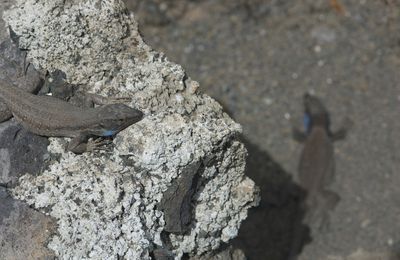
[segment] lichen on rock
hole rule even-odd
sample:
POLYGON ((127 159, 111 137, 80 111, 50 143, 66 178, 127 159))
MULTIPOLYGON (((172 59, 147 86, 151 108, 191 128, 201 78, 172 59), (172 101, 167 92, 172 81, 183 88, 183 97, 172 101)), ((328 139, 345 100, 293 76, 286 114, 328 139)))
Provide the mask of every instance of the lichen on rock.
POLYGON ((28 58, 35 67, 51 71, 60 70, 66 73, 69 83, 77 84, 86 91, 132 98, 129 105, 143 110, 146 118, 116 135, 112 152, 101 152, 76 155, 63 151, 63 138, 51 138, 49 151, 60 156, 38 177, 26 175, 20 179, 19 185, 12 190, 14 196, 57 219, 58 229, 48 246, 62 259, 116 259, 121 256, 127 259, 150 259, 151 252, 157 248, 167 248, 179 260, 184 253, 199 255, 217 248, 237 235, 240 224, 247 216, 247 210, 258 203, 257 186, 244 175, 246 152, 244 145, 237 139, 242 127, 230 118, 216 101, 198 91, 199 84, 187 77, 182 67, 169 61, 163 54, 153 50, 142 41, 133 15, 128 12, 120 0, 87 0, 83 1, 41 0, 19 0, 13 8, 5 13, 3 18, 19 37, 20 48, 29 49, 28 58), (160 206, 165 192, 189 169, 196 170, 196 183, 187 180, 193 190, 187 192, 192 198, 180 200, 191 204, 191 210, 186 210, 191 218, 190 224, 176 233, 164 233, 169 220, 165 216, 165 207, 160 206))

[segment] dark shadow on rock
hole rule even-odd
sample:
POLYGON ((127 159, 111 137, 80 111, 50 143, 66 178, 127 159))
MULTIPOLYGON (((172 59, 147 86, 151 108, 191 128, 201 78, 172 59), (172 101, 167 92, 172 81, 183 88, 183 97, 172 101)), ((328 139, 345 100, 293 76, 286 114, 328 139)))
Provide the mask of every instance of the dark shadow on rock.
POLYGON ((202 167, 201 163, 194 163, 194 164, 187 166, 182 172, 179 178, 174 179, 168 189, 164 192, 163 197, 158 206, 159 211, 164 212, 165 223, 164 231, 176 234, 183 234, 189 231, 193 215, 192 203, 191 203, 193 194, 195 193, 198 187, 199 175, 199 171, 204 171, 204 167, 202 167))
POLYGON ((297 246, 296 255, 300 253, 305 244, 310 242, 308 227, 302 224, 304 212, 301 207, 302 201, 305 196, 305 191, 293 181, 292 177, 281 166, 275 162, 267 152, 261 150, 255 145, 244 139, 243 141, 249 153, 247 160, 246 173, 260 187, 261 199, 259 206, 249 210, 248 218, 243 222, 237 238, 232 241, 233 246, 237 247, 244 250, 246 257, 250 260, 264 259, 275 260, 287 260, 293 247, 293 238, 295 233, 301 230, 304 234, 297 246))
POLYGON ((22 128, 20 124, 16 123, 13 119, 0 124, 0 259, 54 259, 54 254, 47 249, 46 245, 50 236, 55 228, 55 221, 49 217, 29 207, 29 205, 11 197, 6 188, 14 186, 17 182, 19 177, 26 173, 36 175, 41 172, 47 152, 47 148, 48 142, 47 138, 35 135, 22 128))
POLYGON ((47 138, 35 135, 22 128, 22 126, 14 121, 8 121, 0 124, 0 185, 7 186, 7 187, 14 186, 18 180, 18 178, 27 173, 35 175, 39 174, 43 168, 47 152, 47 146, 49 142, 47 138))
POLYGON ((0 187, 0 259, 55 259, 54 253, 50 252, 46 247, 51 234, 55 231, 55 221, 51 218, 29 207, 26 203, 13 199, 8 193, 4 187, 0 187))

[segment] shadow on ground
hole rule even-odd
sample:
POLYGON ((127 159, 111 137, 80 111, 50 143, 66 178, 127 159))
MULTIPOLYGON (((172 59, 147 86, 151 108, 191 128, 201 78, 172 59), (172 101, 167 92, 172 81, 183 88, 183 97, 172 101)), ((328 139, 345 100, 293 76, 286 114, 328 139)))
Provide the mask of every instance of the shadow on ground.
POLYGON ((306 244, 310 242, 308 227, 304 226, 301 222, 304 214, 300 206, 305 194, 304 190, 294 182, 290 175, 277 163, 273 159, 269 154, 247 140, 243 139, 249 154, 246 167, 246 175, 253 179, 260 188, 261 196, 260 205, 256 208, 250 209, 248 218, 243 222, 238 237, 231 243, 236 247, 241 248, 245 253, 249 260, 263 259, 278 260, 286 260, 289 255, 295 228, 301 224, 300 228, 306 231, 307 235, 306 239, 301 242, 300 249, 306 244))

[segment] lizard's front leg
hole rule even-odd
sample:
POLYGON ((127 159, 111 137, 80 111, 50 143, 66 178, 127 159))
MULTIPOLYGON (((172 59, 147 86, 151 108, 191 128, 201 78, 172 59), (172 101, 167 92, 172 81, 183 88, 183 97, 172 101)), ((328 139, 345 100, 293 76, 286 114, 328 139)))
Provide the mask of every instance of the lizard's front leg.
POLYGON ((89 136, 84 134, 81 134, 76 137, 73 138, 69 143, 67 147, 67 150, 72 151, 72 152, 77 154, 81 154, 87 151, 87 145, 89 138, 89 136))
POLYGON ((73 138, 68 145, 67 150, 77 154, 81 154, 85 152, 90 152, 96 150, 103 150, 107 149, 106 146, 110 144, 112 140, 101 138, 94 139, 89 139, 89 135, 85 134, 81 134, 76 137, 73 138))
POLYGON ((307 134, 299 129, 299 128, 292 126, 292 136, 295 141, 302 143, 304 143, 307 138, 307 134))
POLYGON ((350 119, 346 117, 342 123, 342 127, 335 131, 336 132, 330 133, 330 138, 331 136, 332 141, 338 141, 342 140, 346 137, 349 130, 353 125, 353 123, 350 119))

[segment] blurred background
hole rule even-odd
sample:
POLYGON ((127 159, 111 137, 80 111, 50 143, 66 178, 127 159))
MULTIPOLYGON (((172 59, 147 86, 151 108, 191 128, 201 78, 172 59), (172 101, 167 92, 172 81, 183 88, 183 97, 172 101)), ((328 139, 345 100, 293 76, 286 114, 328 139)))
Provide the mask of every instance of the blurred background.
MULTIPOLYGON (((230 244, 242 249, 249 260, 287 260, 289 254, 300 205, 305 194, 295 182, 302 145, 292 139, 292 125, 302 127, 303 106, 302 95, 309 91, 321 99, 330 112, 333 130, 340 128, 345 117, 353 122, 345 139, 335 143, 335 179, 330 188, 340 196, 340 201, 330 215, 329 226, 323 230, 310 232, 307 226, 302 225, 308 234, 302 245, 299 260, 394 260, 400 249, 400 104, 400 0, 137 0, 124 0, 130 10, 134 12, 143 38, 154 49, 164 52, 170 60, 183 66, 189 77, 199 82, 202 91, 219 101, 229 115, 243 126, 243 140, 249 152, 246 174, 252 178, 260 188, 262 198, 259 206, 251 210, 238 235, 230 244)), ((15 1, 0 0, 0 10, 7 8, 15 1)), ((6 37, 4 22, 0 19, 1 38, 6 37)))
POLYGON ((228 114, 243 126, 243 139, 249 151, 247 173, 261 189, 262 200, 259 207, 251 211, 248 218, 242 226, 238 238, 232 242, 233 246, 243 249, 248 259, 287 259, 295 220, 293 216, 299 207, 299 201, 302 194, 295 182, 298 163, 302 145, 293 140, 291 132, 292 124, 300 126, 303 112, 302 96, 306 91, 317 95, 324 103, 331 114, 333 129, 339 128, 345 117, 349 118, 353 123, 348 135, 343 141, 335 143, 336 177, 331 189, 340 195, 341 201, 331 213, 329 227, 324 231, 313 233, 304 243, 300 259, 398 259, 388 256, 399 249, 400 231, 400 133, 400 3, 396 0, 234 0, 134 0, 126 0, 129 9, 134 11, 142 34, 146 42, 156 50, 164 52, 170 60, 182 65, 190 77, 200 83, 202 91, 220 102, 228 114))

